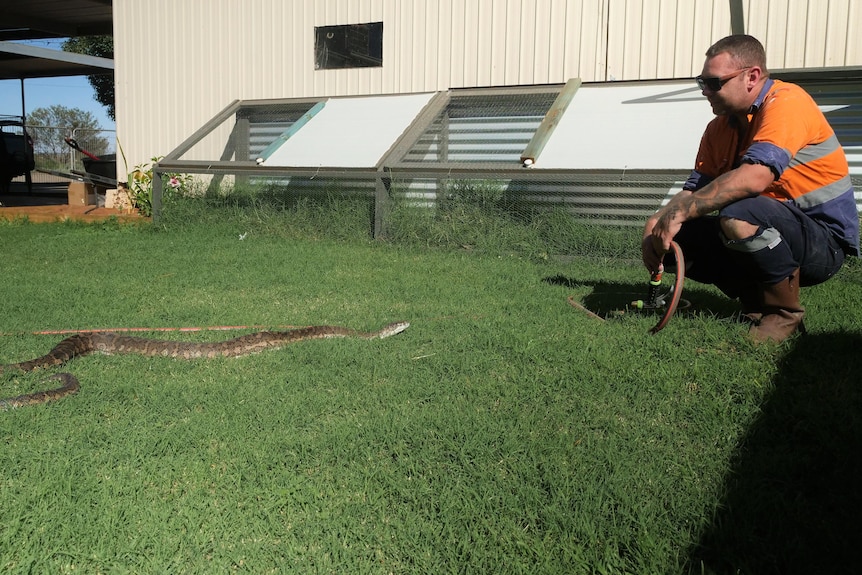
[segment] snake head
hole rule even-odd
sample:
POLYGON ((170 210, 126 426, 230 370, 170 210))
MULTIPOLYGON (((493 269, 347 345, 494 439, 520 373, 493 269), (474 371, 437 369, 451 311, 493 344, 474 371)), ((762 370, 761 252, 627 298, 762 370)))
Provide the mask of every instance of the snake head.
POLYGON ((395 335, 405 330, 410 326, 410 322, 395 322, 384 327, 380 332, 379 337, 382 338, 391 337, 389 336, 395 335))

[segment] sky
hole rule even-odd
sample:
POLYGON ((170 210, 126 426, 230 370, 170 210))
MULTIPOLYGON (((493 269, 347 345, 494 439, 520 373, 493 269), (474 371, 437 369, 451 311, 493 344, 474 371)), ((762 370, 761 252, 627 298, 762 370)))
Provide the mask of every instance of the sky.
MULTIPOLYGON (((90 85, 86 76, 73 76, 54 78, 36 78, 24 80, 24 103, 27 115, 37 108, 57 105, 89 111, 93 114, 102 129, 115 129, 114 121, 108 116, 106 108, 96 101, 94 89, 90 85)), ((21 87, 20 80, 0 80, 0 115, 22 115, 21 87)), ((28 43, 39 47, 59 50, 65 39, 32 40, 28 43)))

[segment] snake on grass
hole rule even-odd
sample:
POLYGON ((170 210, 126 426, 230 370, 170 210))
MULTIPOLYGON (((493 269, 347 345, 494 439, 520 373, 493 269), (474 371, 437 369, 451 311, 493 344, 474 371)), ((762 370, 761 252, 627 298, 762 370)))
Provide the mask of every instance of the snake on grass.
MULTIPOLYGON (((348 337, 366 339, 386 338, 401 332, 409 327, 409 322, 395 322, 375 331, 366 332, 339 326, 314 326, 285 331, 262 331, 219 342, 205 343, 170 341, 121 335, 111 332, 99 332, 73 335, 62 340, 48 354, 32 360, 9 364, 0 364, 0 374, 16 371, 25 372, 62 365, 76 357, 94 353, 113 354, 135 354, 147 356, 159 356, 186 359, 225 357, 237 357, 258 353, 266 349, 279 347, 305 340, 348 337)), ((81 384, 72 373, 56 373, 47 379, 61 381, 61 387, 0 399, 0 410, 36 405, 58 400, 77 392, 81 384)))

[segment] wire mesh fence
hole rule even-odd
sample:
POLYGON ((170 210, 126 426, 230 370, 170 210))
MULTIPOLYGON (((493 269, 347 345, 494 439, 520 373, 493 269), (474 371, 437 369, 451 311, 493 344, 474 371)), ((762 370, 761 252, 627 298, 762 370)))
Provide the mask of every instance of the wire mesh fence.
POLYGON ((162 219, 181 225, 210 218, 229 217, 246 230, 262 229, 275 234, 363 240, 371 236, 405 245, 461 249, 495 253, 516 252, 532 256, 571 255, 638 258, 641 228, 646 218, 663 202, 672 186, 680 183, 672 174, 607 181, 605 174, 594 175, 592 183, 586 175, 532 182, 496 176, 483 177, 413 177, 408 173, 391 173, 386 176, 323 177, 308 175, 274 178, 227 175, 217 186, 199 181, 191 192, 180 194, 168 187, 165 192, 162 219), (627 194, 626 202, 616 207, 603 199, 602 193, 627 194))
POLYGON ((73 128, 54 126, 37 126, 27 125, 27 131, 33 141, 35 168, 31 176, 33 182, 51 182, 80 173, 85 171, 84 160, 94 156, 98 158, 115 158, 115 131, 73 128), (75 149, 66 142, 67 137, 75 142, 79 149, 75 149))
MULTIPOLYGON (((336 142, 352 140, 357 148, 374 143, 375 132, 353 133, 350 119, 326 130, 325 113, 337 107, 337 99, 316 98, 234 102, 153 167, 153 206, 156 217, 190 217, 188 202, 197 202, 193 214, 205 218, 211 212, 229 210, 240 218, 243 210, 288 228, 313 224, 331 235, 371 235, 393 241, 487 249, 526 249, 535 253, 569 253, 607 256, 638 255, 640 227, 651 214, 680 190, 691 169, 583 169, 543 168, 540 161, 528 168, 524 160, 527 149, 542 150, 535 142, 548 132, 548 119, 560 115, 567 85, 454 90, 435 94, 395 140, 387 143, 386 152, 376 161, 359 164, 330 152, 336 142), (270 153, 286 142, 301 141, 317 151, 304 149, 302 162, 283 155, 278 162, 269 161, 270 153), (178 174, 194 175, 196 183, 191 189, 174 190, 163 182, 178 174)), ((367 114, 381 113, 380 122, 386 122, 386 114, 369 105, 367 114)), ((861 174, 853 173, 854 184, 859 188, 861 174)))
POLYGON ((180 203, 198 202, 202 218, 207 210, 252 209, 258 214, 279 212, 299 226, 301 219, 319 221, 326 212, 333 213, 334 223, 326 226, 330 233, 339 234, 337 226, 380 238, 428 244, 490 247, 491 238, 509 247, 553 241, 550 251, 571 251, 572 247, 548 237, 547 231, 568 220, 581 231, 629 227, 638 227, 687 176, 684 172, 646 174, 525 169, 520 159, 564 88, 560 85, 529 88, 448 92, 436 95, 375 165, 345 167, 338 164, 343 158, 325 156, 326 138, 319 165, 270 165, 260 160, 277 144, 292 136, 324 99, 236 102, 154 167, 154 206, 158 217, 171 217, 171 210, 183 210, 180 203), (197 185, 181 194, 163 184, 174 174, 196 174, 197 185))
POLYGON ((54 169, 70 171, 83 169, 82 158, 88 157, 87 153, 98 157, 115 153, 114 139, 114 130, 69 129, 65 127, 47 126, 29 126, 28 130, 33 137, 37 168, 54 169), (80 150, 76 150, 66 142, 66 138, 70 138, 76 142, 80 150))

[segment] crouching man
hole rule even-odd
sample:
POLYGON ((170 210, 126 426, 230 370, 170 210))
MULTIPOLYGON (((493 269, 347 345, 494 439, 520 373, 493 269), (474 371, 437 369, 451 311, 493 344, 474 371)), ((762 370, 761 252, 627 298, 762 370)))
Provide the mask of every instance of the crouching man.
POLYGON ((750 35, 735 35, 724 38, 709 48, 701 75, 696 80, 716 116, 705 129, 692 173, 681 192, 647 221, 642 244, 643 263, 652 273, 658 269, 673 239, 680 245, 687 263, 686 278, 715 285, 727 295, 740 300, 744 316, 751 321, 750 335, 755 342, 782 341, 803 328, 804 309, 800 301, 799 288, 825 282, 840 269, 846 255, 859 256, 859 220, 847 161, 837 137, 813 99, 798 85, 769 78, 763 45, 750 35))

